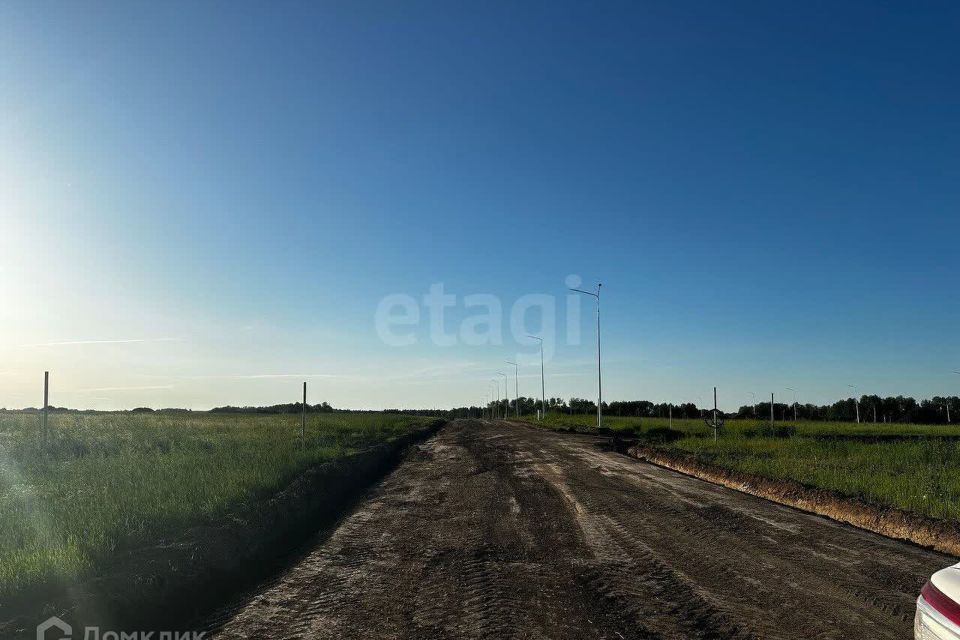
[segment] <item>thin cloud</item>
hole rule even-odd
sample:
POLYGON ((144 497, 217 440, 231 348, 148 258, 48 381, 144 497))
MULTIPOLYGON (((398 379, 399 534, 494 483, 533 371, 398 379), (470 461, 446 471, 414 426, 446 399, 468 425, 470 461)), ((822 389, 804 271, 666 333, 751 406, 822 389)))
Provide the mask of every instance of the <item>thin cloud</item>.
POLYGON ((486 369, 486 365, 476 362, 454 362, 422 367, 392 374, 378 375, 370 378, 382 381, 394 381, 436 379, 465 379, 473 375, 478 371, 486 369))
POLYGON ((227 376, 225 377, 236 379, 262 379, 285 378, 331 378, 342 377, 335 374, 299 374, 292 373, 288 374, 259 374, 245 375, 227 376))
POLYGON ((123 344, 142 343, 165 342, 178 342, 183 340, 176 338, 138 338, 136 339, 93 340, 75 340, 52 342, 27 344, 17 345, 21 348, 50 347, 88 345, 123 344))
POLYGON ((162 385, 158 386, 142 386, 120 387, 104 387, 74 390, 73 393, 115 392, 120 391, 136 391, 159 390, 172 390, 174 385, 162 385))
POLYGON ((273 373, 265 374, 223 375, 215 375, 191 376, 187 379, 199 380, 216 379, 271 379, 294 378, 339 378, 346 377, 338 374, 320 373, 273 373))
MULTIPOLYGON (((597 374, 595 372, 557 372, 546 374, 546 380, 553 378, 587 377, 593 377, 597 374)), ((539 381, 541 377, 539 373, 535 374, 520 375, 520 379, 531 379, 539 381)), ((482 381, 487 380, 482 378, 477 378, 478 381, 482 381)), ((513 373, 509 377, 512 382, 513 379, 513 373)), ((491 378, 496 379, 496 374, 491 378)))

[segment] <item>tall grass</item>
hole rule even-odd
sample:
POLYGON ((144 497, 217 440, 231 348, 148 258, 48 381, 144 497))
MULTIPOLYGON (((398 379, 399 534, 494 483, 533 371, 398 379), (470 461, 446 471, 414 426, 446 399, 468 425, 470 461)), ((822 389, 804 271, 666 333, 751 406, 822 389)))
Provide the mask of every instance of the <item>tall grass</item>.
POLYGON ((190 526, 210 522, 277 491, 308 467, 398 436, 424 421, 415 417, 374 414, 316 414, 308 416, 306 446, 300 447, 298 415, 187 414, 183 415, 111 413, 51 415, 49 441, 41 444, 38 415, 0 411, 0 596, 46 581, 71 579, 91 570, 114 550, 165 538, 190 526))
POLYGON ((774 479, 789 479, 810 487, 830 490, 880 506, 897 508, 941 519, 960 520, 960 442, 938 439, 890 442, 865 442, 849 440, 823 440, 801 437, 779 438, 741 438, 726 436, 715 442, 709 438, 684 438, 675 442, 654 446, 692 454, 702 461, 733 470, 755 474, 774 479))
MULTIPOLYGON (((631 431, 649 446, 693 455, 704 462, 773 479, 789 479, 809 487, 827 489, 883 507, 893 507, 937 518, 960 521, 960 425, 933 425, 818 422, 776 423, 780 437, 770 437, 766 421, 728 420, 716 441, 702 420, 673 420, 672 427, 678 433, 676 439, 644 438, 653 430, 668 427, 668 418, 604 417, 605 426, 618 431, 631 431), (874 440, 870 437, 891 438, 874 440)), ((552 429, 596 430, 596 415, 549 414, 540 425, 552 429)))
MULTIPOLYGON (((813 437, 849 437, 892 436, 915 437, 929 436, 960 438, 960 424, 954 425, 937 424, 933 425, 894 423, 862 423, 809 421, 785 422, 777 420, 775 426, 793 426, 798 436, 813 437)), ((702 419, 685 419, 675 418, 671 421, 665 417, 637 417, 603 416, 603 426, 615 430, 632 430, 637 433, 642 433, 654 428, 664 428, 672 424, 672 428, 691 436, 713 434, 702 419)), ((596 414, 576 414, 548 413, 542 422, 537 423, 535 417, 526 419, 531 422, 550 428, 562 429, 571 428, 584 431, 596 430, 596 414)), ((769 424, 768 420, 762 419, 752 420, 726 420, 723 432, 729 435, 737 435, 756 430, 769 424)))

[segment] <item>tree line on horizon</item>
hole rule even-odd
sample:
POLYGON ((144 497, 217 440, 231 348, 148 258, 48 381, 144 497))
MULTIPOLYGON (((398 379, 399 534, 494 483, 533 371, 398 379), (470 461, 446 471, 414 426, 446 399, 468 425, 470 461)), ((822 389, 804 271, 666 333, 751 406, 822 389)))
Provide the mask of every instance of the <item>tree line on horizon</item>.
MULTIPOLYGON (((861 422, 942 424, 960 422, 960 396, 937 396, 919 401, 909 396, 890 396, 864 395, 859 398, 859 416, 861 422)), ((603 413, 608 416, 662 418, 672 417, 680 419, 700 418, 712 411, 712 407, 699 407, 694 403, 658 403, 642 400, 603 402, 603 413)), ((847 397, 829 405, 796 404, 796 419, 835 422, 856 421, 858 400, 847 397)), ((598 408, 595 401, 575 397, 565 401, 559 397, 546 399, 547 411, 551 413, 582 414, 595 414, 598 408)), ((771 407, 769 401, 752 405, 743 405, 735 412, 720 412, 725 418, 769 420, 771 407)), ((794 403, 773 402, 774 419, 778 421, 790 421, 794 419, 794 403)), ((483 410, 488 412, 498 405, 495 400, 484 407, 459 407, 448 412, 454 417, 476 416, 483 410)), ((534 415, 541 406, 540 398, 521 397, 519 400, 521 415, 534 415)), ((501 401, 499 407, 509 406, 509 415, 515 415, 517 402, 512 399, 508 402, 501 401)))
MULTIPOLYGON (((960 422, 960 396, 940 396, 919 400, 906 396, 890 396, 864 395, 859 398, 860 422, 941 424, 960 422)), ((645 400, 603 402, 603 413, 607 416, 661 418, 694 419, 706 416, 713 407, 699 407, 694 403, 657 403, 645 400)), ((478 417, 497 406, 496 401, 480 406, 458 407, 451 409, 401 409, 365 410, 337 409, 325 401, 318 404, 306 404, 306 413, 382 413, 454 418, 478 417)), ((300 414, 303 409, 302 403, 285 403, 266 406, 222 406, 207 410, 196 410, 177 408, 154 409, 146 407, 133 408, 129 413, 183 414, 188 413, 283 414, 300 414)), ((828 405, 796 404, 796 420, 839 422, 854 422, 857 416, 857 399, 847 398, 828 405)), ((565 400, 556 396, 546 399, 548 413, 577 414, 596 414, 597 408, 595 401, 575 397, 565 400)), ((721 412, 724 418, 769 420, 771 407, 769 402, 761 402, 754 405, 743 405, 735 412, 721 412)), ((521 415, 535 415, 542 405, 539 398, 522 397, 498 403, 500 408, 509 407, 508 414, 515 415, 518 401, 521 415)), ((773 406, 774 420, 791 422, 794 418, 794 403, 775 402, 773 406)), ((50 406, 48 410, 54 413, 92 413, 96 410, 82 410, 50 406)), ((36 413, 42 409, 30 407, 16 411, 36 413)))

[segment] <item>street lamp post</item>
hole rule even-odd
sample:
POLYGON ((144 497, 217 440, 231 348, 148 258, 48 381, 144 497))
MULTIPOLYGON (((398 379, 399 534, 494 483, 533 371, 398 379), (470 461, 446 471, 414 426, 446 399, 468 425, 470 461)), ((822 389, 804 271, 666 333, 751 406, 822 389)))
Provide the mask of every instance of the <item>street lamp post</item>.
POLYGON ((515 362, 506 361, 506 363, 515 366, 515 395, 516 409, 515 413, 517 418, 521 417, 520 416, 519 405, 519 389, 518 384, 519 370, 519 366, 515 362))
POLYGON ((541 365, 541 417, 545 418, 546 409, 545 400, 544 370, 543 345, 543 339, 539 337, 531 335, 527 336, 539 341, 541 365))
POLYGON ((793 392, 794 399, 793 404, 794 422, 798 421, 797 420, 797 393, 795 389, 789 387, 785 389, 793 392))
POLYGON ((755 393, 751 392, 747 392, 752 398, 752 412, 754 416, 755 419, 757 414, 756 403, 756 397, 755 393))
POLYGON ((504 378, 504 396, 506 404, 503 413, 504 420, 508 417, 509 408, 508 378, 506 374, 501 371, 496 372, 504 378))
POLYGON ((597 302, 597 349, 598 371, 598 382, 597 423, 598 429, 602 427, 602 379, 601 356, 600 310, 600 296, 602 283, 598 283, 596 293, 574 288, 570 290, 594 297, 597 302))
POLYGON ((497 400, 496 409, 494 415, 494 420, 499 418, 500 405, 499 382, 497 379, 492 378, 491 381, 495 385, 496 389, 496 394, 497 400))
POLYGON ((854 389, 854 395, 856 415, 856 421, 858 425, 860 423, 859 408, 859 396, 858 391, 856 385, 848 384, 847 386, 854 389))

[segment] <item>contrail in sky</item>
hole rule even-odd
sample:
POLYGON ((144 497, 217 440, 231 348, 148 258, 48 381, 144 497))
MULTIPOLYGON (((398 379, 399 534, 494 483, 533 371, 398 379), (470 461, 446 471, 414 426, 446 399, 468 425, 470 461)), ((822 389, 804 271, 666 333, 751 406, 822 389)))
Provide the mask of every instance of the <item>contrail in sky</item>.
POLYGON ((329 378, 342 377, 335 374, 254 374, 250 375, 242 375, 224 376, 228 378, 241 379, 258 379, 281 378, 329 378))
POLYGON ((35 347, 48 347, 63 346, 86 345, 119 344, 158 342, 177 342, 182 340, 178 338, 142 338, 138 339, 95 340, 77 340, 41 343, 27 344, 17 345, 22 348, 35 347))
POLYGON ((66 391, 66 393, 78 393, 101 392, 128 391, 159 390, 169 390, 173 389, 173 385, 164 385, 160 386, 143 386, 121 387, 107 387, 83 389, 79 389, 72 391, 66 391))

